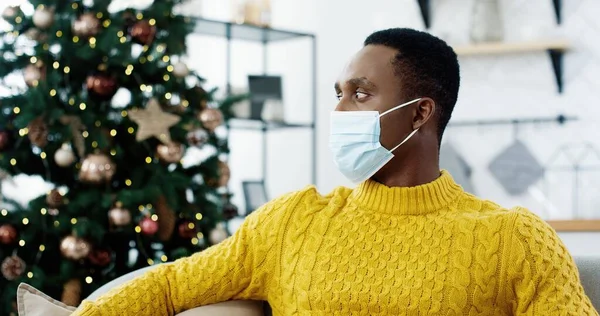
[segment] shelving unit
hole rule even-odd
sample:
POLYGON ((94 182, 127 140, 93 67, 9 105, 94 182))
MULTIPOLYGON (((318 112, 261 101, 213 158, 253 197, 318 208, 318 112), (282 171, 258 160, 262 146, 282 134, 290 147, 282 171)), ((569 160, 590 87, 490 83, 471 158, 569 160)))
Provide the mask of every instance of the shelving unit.
POLYGON ((231 93, 231 41, 238 40, 254 42, 261 44, 263 48, 263 74, 267 75, 267 68, 268 54, 267 45, 273 42, 288 41, 303 38, 307 38, 311 40, 311 47, 310 52, 312 56, 311 74, 312 86, 312 122, 304 123, 288 123, 268 122, 256 120, 238 119, 231 120, 226 126, 231 129, 258 131, 262 132, 262 181, 267 182, 267 155, 268 143, 267 136, 268 132, 286 129, 308 129, 312 131, 312 145, 311 158, 312 162, 311 179, 312 183, 316 183, 317 179, 316 168, 316 159, 317 155, 316 138, 316 36, 313 34, 263 27, 246 24, 238 24, 230 22, 219 21, 201 18, 193 18, 195 23, 194 33, 196 34, 220 37, 227 39, 226 53, 226 69, 227 93, 231 93))
MULTIPOLYGON (((426 28, 429 29, 431 25, 431 0, 417 0, 422 18, 426 28)), ((552 0, 555 16, 557 24, 561 24, 562 20, 562 0, 552 0)))
POLYGON ((516 54, 539 52, 546 52, 550 57, 559 93, 563 92, 563 56, 570 48, 569 42, 564 40, 549 40, 547 41, 538 41, 507 43, 502 42, 494 43, 472 44, 469 45, 455 46, 454 49, 457 55, 466 57, 470 56, 485 55, 516 54))

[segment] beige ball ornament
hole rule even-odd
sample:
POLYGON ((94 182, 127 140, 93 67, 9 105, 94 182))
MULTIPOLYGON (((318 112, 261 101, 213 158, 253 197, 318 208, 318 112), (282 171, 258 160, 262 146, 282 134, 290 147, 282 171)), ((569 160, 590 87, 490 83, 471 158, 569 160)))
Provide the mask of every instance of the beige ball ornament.
POLYGON ((71 166, 76 160, 76 157, 70 145, 65 143, 55 152, 54 158, 56 163, 59 167, 63 167, 63 168, 71 166))
POLYGON ((84 13, 75 21, 73 22, 72 27, 73 33, 81 37, 89 37, 94 36, 98 34, 101 26, 99 19, 92 13, 84 13))
POLYGON ((38 65, 30 64, 25 68, 23 73, 25 82, 29 87, 34 87, 38 85, 39 81, 44 80, 45 78, 45 73, 42 68, 37 66, 38 65))
POLYGON ((159 144, 156 151, 158 157, 162 162, 169 163, 175 163, 179 162, 182 158, 184 154, 184 146, 181 144, 176 142, 172 142, 167 144, 159 144))
POLYGON ((173 67, 173 75, 179 78, 183 78, 189 75, 190 72, 189 69, 186 64, 182 62, 177 62, 173 67))
POLYGON ((218 109, 212 108, 208 108, 201 111, 198 117, 205 129, 212 132, 219 126, 223 123, 224 118, 222 112, 218 109))
POLYGON ((44 30, 48 29, 54 22, 54 9, 40 5, 35 11, 33 15, 33 24, 38 28, 44 30))
POLYGON ((125 226, 131 223, 131 218, 132 220, 131 214, 127 209, 123 208, 122 204, 120 203, 116 203, 118 204, 114 208, 110 210, 108 214, 109 218, 111 224, 117 226, 125 226))
POLYGON ((227 232, 223 223, 219 223, 210 233, 209 237, 209 241, 213 244, 217 244, 222 242, 229 237, 229 236, 227 232))
POLYGON ((67 236, 61 241, 60 246, 60 250, 62 255, 66 258, 74 260, 79 260, 84 258, 88 256, 91 250, 91 247, 89 243, 81 238, 73 236, 67 236))
POLYGON ((99 153, 88 155, 84 160, 81 166, 79 177, 80 181, 87 183, 96 184, 105 183, 111 180, 114 175, 116 171, 116 166, 110 159, 107 155, 99 153))

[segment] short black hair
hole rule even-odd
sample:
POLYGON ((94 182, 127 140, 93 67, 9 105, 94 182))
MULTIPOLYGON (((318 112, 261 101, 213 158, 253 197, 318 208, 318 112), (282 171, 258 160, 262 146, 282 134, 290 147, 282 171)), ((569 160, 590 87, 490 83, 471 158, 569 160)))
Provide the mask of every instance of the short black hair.
POLYGON ((428 33, 406 28, 393 28, 375 32, 365 39, 364 45, 381 45, 399 50, 392 63, 395 68, 395 73, 402 81, 402 91, 408 99, 414 99, 422 97, 430 97, 437 103, 436 112, 438 124, 438 135, 440 143, 445 129, 450 119, 457 100, 460 83, 460 73, 457 55, 451 47, 444 41, 428 33))

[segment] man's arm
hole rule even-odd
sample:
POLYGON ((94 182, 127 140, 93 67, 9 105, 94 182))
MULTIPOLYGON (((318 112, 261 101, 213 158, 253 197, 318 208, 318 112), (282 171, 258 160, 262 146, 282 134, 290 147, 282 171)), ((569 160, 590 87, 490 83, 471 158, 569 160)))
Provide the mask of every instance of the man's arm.
POLYGON ((532 315, 598 315, 585 293, 580 281, 578 271, 570 254, 555 232, 548 224, 532 213, 524 209, 516 209, 512 240, 509 244, 510 255, 507 262, 508 282, 510 297, 514 299, 513 308, 513 314, 519 316, 532 315))
POLYGON ((231 237, 219 244, 189 257, 156 268, 128 283, 111 291, 94 302, 84 302, 74 315, 83 315, 87 316, 98 315, 106 316, 115 315, 174 315, 183 311, 196 307, 234 299, 244 299, 265 300, 270 279, 269 270, 275 265, 277 253, 277 234, 284 209, 291 208, 298 198, 297 194, 291 194, 270 202, 249 216, 239 230, 231 237))

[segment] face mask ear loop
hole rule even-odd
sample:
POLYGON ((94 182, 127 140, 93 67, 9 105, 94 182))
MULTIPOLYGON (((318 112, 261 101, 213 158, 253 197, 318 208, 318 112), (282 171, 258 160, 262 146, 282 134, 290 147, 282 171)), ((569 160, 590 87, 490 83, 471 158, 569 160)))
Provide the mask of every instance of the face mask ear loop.
POLYGON ((396 110, 414 103, 419 101, 422 99, 420 98, 413 100, 397 106, 386 111, 379 115, 379 117, 381 117, 387 114, 396 110))
POLYGON ((409 140, 412 136, 417 133, 419 129, 417 129, 415 130, 409 134, 407 138, 406 138, 399 144, 391 150, 390 151, 390 152, 394 152, 397 149, 403 144, 409 140))

